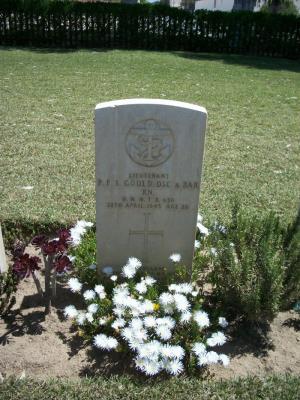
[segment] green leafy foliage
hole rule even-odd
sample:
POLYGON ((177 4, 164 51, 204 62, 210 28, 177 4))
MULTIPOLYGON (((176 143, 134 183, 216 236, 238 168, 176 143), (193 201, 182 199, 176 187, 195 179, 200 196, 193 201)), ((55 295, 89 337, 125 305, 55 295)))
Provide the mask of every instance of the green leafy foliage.
POLYGON ((74 263, 74 274, 79 278, 81 282, 86 283, 92 286, 97 283, 97 273, 95 272, 96 262, 96 252, 97 248, 96 243, 96 237, 95 230, 90 229, 83 237, 79 245, 71 249, 70 254, 75 257, 74 263))
POLYGON ((7 45, 24 45, 70 47, 98 47, 137 48, 167 50, 176 50, 241 53, 297 57, 299 53, 297 42, 299 38, 298 21, 294 15, 283 16, 268 13, 238 12, 227 13, 202 10, 191 13, 181 9, 160 4, 138 4, 134 5, 93 2, 37 0, 0 0, 1 24, 4 28, 0 29, 0 43, 7 45))
POLYGON ((278 218, 274 213, 264 216, 258 216, 248 215, 234 206, 231 223, 225 228, 218 224, 211 228, 211 233, 203 242, 203 250, 204 256, 198 260, 198 270, 209 270, 206 280, 212 284, 212 300, 229 314, 242 316, 248 321, 264 321, 272 320, 281 307, 289 305, 299 294, 300 277, 299 272, 299 215, 292 226, 286 228, 282 227, 278 218))
POLYGON ((300 299, 300 207, 297 216, 293 223, 290 224, 286 230, 283 244, 285 257, 284 262, 285 271, 284 280, 284 287, 283 306, 287 307, 295 302, 300 299))
POLYGON ((261 11, 264 12, 275 13, 283 15, 298 15, 299 13, 297 8, 293 1, 294 0, 269 0, 262 6, 261 11))
POLYGON ((18 279, 16 277, 12 272, 10 268, 9 269, 6 273, 2 274, 0 274, 0 317, 8 313, 11 308, 15 303, 15 298, 14 293, 16 292, 18 283, 18 279))

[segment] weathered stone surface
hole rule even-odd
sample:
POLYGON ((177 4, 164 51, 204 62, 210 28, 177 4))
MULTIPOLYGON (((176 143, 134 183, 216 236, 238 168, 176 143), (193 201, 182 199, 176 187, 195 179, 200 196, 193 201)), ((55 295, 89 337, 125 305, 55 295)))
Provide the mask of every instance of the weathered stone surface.
POLYGON ((1 226, 0 224, 0 273, 3 273, 7 271, 7 262, 4 247, 3 239, 2 235, 1 226))
POLYGON ((145 268, 153 274, 158 276, 162 267, 174 268, 169 256, 173 253, 180 253, 184 264, 190 269, 192 262, 198 206, 207 112, 204 108, 194 105, 175 101, 147 99, 130 99, 97 104, 95 112, 96 156, 96 208, 98 267, 111 266, 118 271, 131 255, 141 259, 145 268))

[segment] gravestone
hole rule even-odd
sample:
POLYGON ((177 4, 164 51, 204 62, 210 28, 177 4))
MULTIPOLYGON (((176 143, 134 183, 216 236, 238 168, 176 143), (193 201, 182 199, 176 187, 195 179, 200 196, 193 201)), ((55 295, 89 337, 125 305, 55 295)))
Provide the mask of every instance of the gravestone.
POLYGON ((0 273, 5 273, 7 270, 7 264, 5 252, 4 247, 3 239, 2 235, 1 226, 0 224, 0 273))
POLYGON ((138 257, 142 262, 145 269, 158 277, 162 267, 171 269, 175 267, 169 257, 172 253, 179 253, 182 257, 182 262, 187 268, 191 268, 194 246, 197 218, 207 113, 205 109, 196 105, 175 101, 147 99, 128 99, 97 104, 95 111, 96 182, 97 260, 99 270, 106 266, 111 266, 116 271, 120 270, 130 257, 138 257))

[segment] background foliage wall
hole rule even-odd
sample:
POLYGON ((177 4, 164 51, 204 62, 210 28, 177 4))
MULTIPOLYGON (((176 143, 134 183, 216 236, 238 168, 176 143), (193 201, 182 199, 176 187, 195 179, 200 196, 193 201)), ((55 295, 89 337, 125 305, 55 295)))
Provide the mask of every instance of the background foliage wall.
POLYGON ((182 10, 161 5, 144 4, 132 5, 104 3, 86 3, 66 1, 32 0, 0 0, 0 45, 17 45, 73 48, 78 47, 99 47, 137 49, 178 50, 209 52, 239 53, 260 55, 279 56, 298 58, 300 54, 300 17, 276 15, 267 13, 235 12, 228 13, 220 12, 197 11, 192 13, 182 10))

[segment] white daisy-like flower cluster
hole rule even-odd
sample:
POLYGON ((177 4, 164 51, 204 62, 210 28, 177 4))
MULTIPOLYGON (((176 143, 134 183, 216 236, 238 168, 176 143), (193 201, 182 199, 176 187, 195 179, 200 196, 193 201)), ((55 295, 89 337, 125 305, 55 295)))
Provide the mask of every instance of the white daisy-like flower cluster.
POLYGON ((93 223, 82 220, 78 221, 77 221, 76 225, 72 228, 70 230, 72 240, 72 244, 75 246, 79 245, 81 241, 82 236, 85 234, 87 229, 93 226, 93 223))
MULTIPOLYGON (((228 323, 224 317, 219 317, 217 323, 219 330, 213 330, 214 323, 210 319, 208 313, 201 309, 198 287, 193 283, 174 283, 165 287, 165 291, 159 292, 159 287, 155 285, 156 281, 150 275, 137 279, 136 274, 143 264, 137 258, 131 257, 122 269, 120 276, 112 275, 113 271, 107 271, 109 286, 98 284, 92 289, 83 290, 83 286, 77 278, 70 278, 69 283, 70 289, 74 292, 81 292, 88 308, 84 311, 78 310, 72 305, 67 306, 64 311, 66 317, 73 319, 80 326, 90 326, 95 333, 93 339, 94 346, 103 351, 110 351, 127 346, 133 354, 135 365, 138 370, 149 376, 153 376, 163 372, 173 375, 178 375, 184 371, 184 365, 186 358, 192 354, 198 366, 203 367, 218 363, 225 366, 229 365, 229 358, 224 354, 219 354, 214 350, 226 342, 226 338, 220 328, 226 328, 228 323), (190 332, 191 336, 185 342, 182 338, 190 332)), ((179 254, 174 253, 170 258, 174 262, 180 262, 181 258, 179 254)))
POLYGON ((197 227, 201 235, 202 234, 203 236, 207 236, 209 235, 209 231, 208 228, 207 228, 202 224, 203 220, 203 217, 199 214, 198 213, 197 220, 197 227))
POLYGON ((141 261, 138 259, 134 257, 130 257, 128 260, 127 264, 122 268, 122 275, 126 278, 130 279, 134 277, 137 271, 142 265, 141 261))

